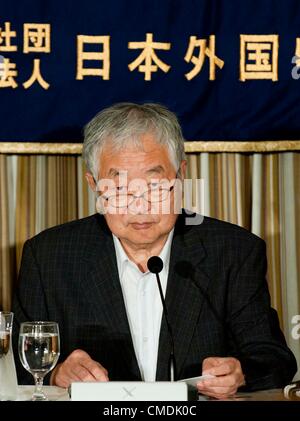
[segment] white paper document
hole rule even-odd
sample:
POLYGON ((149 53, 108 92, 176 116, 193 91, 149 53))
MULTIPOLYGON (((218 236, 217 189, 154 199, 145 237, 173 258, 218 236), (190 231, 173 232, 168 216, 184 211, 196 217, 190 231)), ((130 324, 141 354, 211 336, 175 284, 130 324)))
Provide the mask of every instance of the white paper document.
POLYGON ((184 382, 189 385, 192 386, 197 387, 197 383, 198 383, 203 380, 213 378, 216 376, 208 374, 206 375, 205 375, 189 378, 179 380, 179 382, 184 382))

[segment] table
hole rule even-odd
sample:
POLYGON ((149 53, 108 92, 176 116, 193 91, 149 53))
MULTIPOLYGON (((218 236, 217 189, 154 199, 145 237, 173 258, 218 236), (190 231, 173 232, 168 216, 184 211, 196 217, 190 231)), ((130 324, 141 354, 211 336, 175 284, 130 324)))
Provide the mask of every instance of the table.
MULTIPOLYGON (((238 393, 233 397, 225 399, 227 401, 290 401, 284 398, 282 389, 274 389, 270 390, 267 390, 248 393, 238 393)), ((69 401, 70 399, 67 390, 65 389, 54 386, 44 386, 45 393, 51 401, 69 401)), ((29 400, 33 392, 34 386, 18 386, 18 396, 17 401, 24 401, 29 400)), ((199 401, 212 401, 212 399, 199 395, 199 401)))
POLYGON ((105 415, 120 416, 125 415, 131 419, 144 419, 145 415, 163 416, 168 415, 185 415, 189 417, 193 416, 210 419, 220 419, 229 416, 231 421, 239 421, 244 418, 260 419, 262 413, 276 414, 277 419, 298 419, 300 411, 300 405, 299 401, 286 400, 281 389, 268 390, 249 393, 239 393, 232 398, 225 400, 214 400, 203 396, 199 396, 199 401, 179 402, 143 402, 131 401, 113 402, 101 401, 71 402, 67 390, 53 386, 45 386, 45 392, 51 401, 45 402, 28 402, 33 392, 33 386, 18 386, 18 402, 9 401, 0 403, 1 409, 1 419, 19 418, 22 413, 22 420, 32 419, 32 404, 37 414, 42 413, 53 419, 57 419, 57 413, 67 413, 69 418, 78 419, 79 414, 84 420, 88 417, 93 419, 94 415, 98 416, 105 415))
MULTIPOLYGON (((49 399, 51 401, 70 401, 68 393, 66 389, 55 386, 43 386, 44 391, 46 395, 49 399)), ((26 401, 30 400, 34 390, 34 386, 27 385, 29 386, 18 386, 18 394, 17 401, 26 401)))

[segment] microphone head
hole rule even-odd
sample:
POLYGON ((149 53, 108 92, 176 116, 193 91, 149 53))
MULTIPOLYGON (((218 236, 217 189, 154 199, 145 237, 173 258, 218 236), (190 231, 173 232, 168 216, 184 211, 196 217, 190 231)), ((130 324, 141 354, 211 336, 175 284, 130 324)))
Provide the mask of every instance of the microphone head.
POLYGON ((156 274, 160 273, 163 268, 163 262, 161 258, 157 256, 153 256, 148 259, 147 266, 150 272, 156 274))

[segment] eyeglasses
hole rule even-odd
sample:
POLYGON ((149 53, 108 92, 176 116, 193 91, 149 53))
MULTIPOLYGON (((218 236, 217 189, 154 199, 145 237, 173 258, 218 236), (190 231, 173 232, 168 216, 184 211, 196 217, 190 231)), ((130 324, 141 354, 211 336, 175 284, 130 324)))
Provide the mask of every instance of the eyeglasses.
MULTIPOLYGON (((169 198, 170 194, 174 188, 175 182, 177 180, 174 180, 173 184, 167 187, 165 182, 163 183, 151 183, 150 188, 145 191, 141 194, 137 195, 129 192, 122 192, 127 189, 124 187, 120 187, 117 193, 109 195, 108 196, 103 193, 98 195, 106 201, 109 206, 116 208, 128 208, 134 203, 136 199, 142 199, 151 204, 156 203, 160 203, 165 201, 169 198)), ((178 178, 178 172, 175 177, 178 178)))

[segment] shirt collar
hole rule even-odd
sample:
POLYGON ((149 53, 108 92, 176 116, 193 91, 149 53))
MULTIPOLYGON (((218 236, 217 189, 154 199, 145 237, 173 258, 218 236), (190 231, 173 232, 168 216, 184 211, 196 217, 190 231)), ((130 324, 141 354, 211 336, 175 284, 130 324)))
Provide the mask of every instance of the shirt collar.
MULTIPOLYGON (((119 275, 121 278, 126 263, 130 261, 118 237, 117 237, 113 234, 112 234, 116 253, 117 263, 119 275)), ((166 271, 167 274, 168 272, 169 265, 170 261, 171 247, 174 231, 174 227, 170 232, 162 250, 159 256, 162 260, 164 265, 163 267, 163 271, 166 271)))

